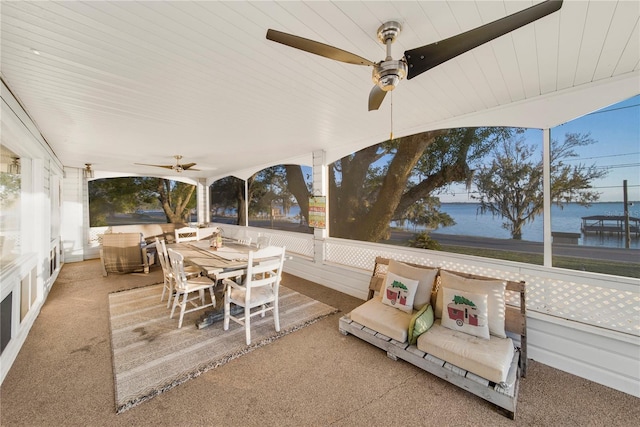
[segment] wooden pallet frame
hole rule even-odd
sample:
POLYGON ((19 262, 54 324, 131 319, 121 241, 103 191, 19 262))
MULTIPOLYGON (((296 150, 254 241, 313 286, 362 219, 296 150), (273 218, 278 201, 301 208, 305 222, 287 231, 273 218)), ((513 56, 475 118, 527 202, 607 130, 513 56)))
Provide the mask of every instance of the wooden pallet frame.
MULTIPOLYGON (((503 410, 509 418, 515 419, 520 377, 526 376, 527 364, 526 303, 526 288, 524 282, 507 281, 507 290, 520 293, 519 306, 506 305, 506 311, 505 330, 520 336, 520 346, 514 354, 506 382, 513 385, 507 389, 418 349, 415 345, 400 342, 351 320, 349 313, 339 320, 339 330, 344 335, 353 335, 387 352, 387 356, 394 360, 402 359, 430 373, 478 396, 494 404, 503 410)), ((381 288, 389 261, 387 258, 377 257, 370 284, 369 300, 381 288)), ((488 278, 473 275, 456 273, 467 278, 482 279, 488 278)), ((433 301, 439 285, 439 276, 432 297, 433 301)))
POLYGON ((342 334, 347 335, 351 334, 387 352, 387 356, 394 360, 402 359, 434 375, 468 391, 488 401, 505 410, 508 417, 514 420, 516 409, 519 386, 520 369, 518 362, 520 355, 519 351, 515 351, 508 377, 508 382, 513 382, 513 386, 506 390, 498 385, 420 350, 415 346, 399 342, 351 320, 348 314, 339 319, 339 329, 342 334))

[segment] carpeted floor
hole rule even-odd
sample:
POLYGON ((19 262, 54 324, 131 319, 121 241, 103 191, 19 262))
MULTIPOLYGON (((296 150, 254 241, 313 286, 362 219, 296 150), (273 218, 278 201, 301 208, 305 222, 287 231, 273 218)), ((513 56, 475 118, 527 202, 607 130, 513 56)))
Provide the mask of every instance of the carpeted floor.
POLYGON ((281 285, 279 293, 279 306, 280 332, 275 331, 273 316, 271 312, 264 317, 256 316, 251 319, 251 345, 246 345, 244 326, 231 322, 227 332, 222 329, 221 321, 202 329, 196 328, 196 319, 203 311, 186 314, 182 328, 177 328, 178 313, 171 319, 165 302, 159 301, 164 285, 158 284, 109 294, 111 337, 113 360, 116 412, 120 413, 148 400, 208 371, 311 324, 338 310, 281 285))
POLYGON ((365 426, 394 425, 473 426, 635 426, 640 416, 640 399, 611 389, 530 360, 528 375, 521 383, 516 421, 508 420, 487 402, 407 363, 388 359, 385 352, 355 337, 341 335, 338 330, 338 318, 363 302, 357 299, 290 275, 285 275, 282 285, 341 310, 336 313, 170 390, 121 414, 115 412, 109 320, 108 297, 111 292, 156 283, 162 280, 160 273, 101 276, 99 259, 65 265, 15 362, 0 388, 0 426, 213 426, 365 426))

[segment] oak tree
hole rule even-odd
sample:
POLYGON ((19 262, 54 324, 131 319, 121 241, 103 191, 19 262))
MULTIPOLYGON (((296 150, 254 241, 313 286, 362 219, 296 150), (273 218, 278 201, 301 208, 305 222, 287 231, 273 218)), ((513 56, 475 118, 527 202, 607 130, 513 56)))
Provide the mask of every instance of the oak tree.
MULTIPOLYGON (((509 231, 513 239, 521 239, 523 226, 532 221, 544 211, 543 186, 543 161, 540 149, 526 143, 523 139, 505 138, 495 148, 491 162, 478 170, 474 179, 478 194, 471 197, 480 203, 479 211, 483 214, 487 213, 504 218, 503 227, 509 231)), ((589 134, 567 133, 563 142, 551 140, 550 161, 550 194, 552 202, 559 206, 572 202, 587 206, 598 199, 600 194, 592 189, 591 182, 606 175, 607 171, 598 168, 594 165, 587 166, 581 163, 570 165, 565 162, 578 156, 576 149, 596 142, 589 134)))

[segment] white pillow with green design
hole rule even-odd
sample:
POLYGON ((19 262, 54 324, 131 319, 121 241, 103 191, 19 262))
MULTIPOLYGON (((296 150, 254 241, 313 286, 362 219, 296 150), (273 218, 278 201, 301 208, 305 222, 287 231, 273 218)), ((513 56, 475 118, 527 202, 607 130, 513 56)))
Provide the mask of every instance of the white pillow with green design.
POLYGON ((487 294, 477 294, 450 288, 443 288, 443 302, 441 324, 444 327, 486 339, 490 339, 488 321, 487 294))
POLYGON ((406 278, 387 271, 384 285, 382 289, 382 303, 398 309, 408 313, 413 313, 413 302, 419 281, 406 278))

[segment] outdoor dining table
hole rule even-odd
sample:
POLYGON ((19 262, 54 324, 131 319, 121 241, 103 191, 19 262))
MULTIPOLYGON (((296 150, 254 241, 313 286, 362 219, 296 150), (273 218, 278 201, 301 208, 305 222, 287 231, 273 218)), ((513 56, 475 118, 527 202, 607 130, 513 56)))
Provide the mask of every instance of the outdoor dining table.
MULTIPOLYGON (((205 275, 218 282, 226 278, 235 278, 246 274, 249 252, 257 249, 254 247, 224 239, 222 247, 216 248, 210 247, 210 242, 206 240, 170 244, 168 247, 180 252, 183 256, 186 263, 199 267, 205 275)), ((223 318, 224 312, 221 302, 218 302, 215 309, 208 311, 198 320, 196 324, 199 329, 209 326, 223 318)), ((232 314, 237 314, 238 309, 242 310, 241 307, 232 307, 232 314)))
POLYGON ((249 251, 257 249, 253 247, 231 241, 223 241, 223 246, 219 248, 211 248, 208 240, 196 241, 170 244, 169 247, 179 252, 184 256, 185 262, 198 267, 209 277, 217 281, 225 278, 241 276, 246 273, 249 251))

